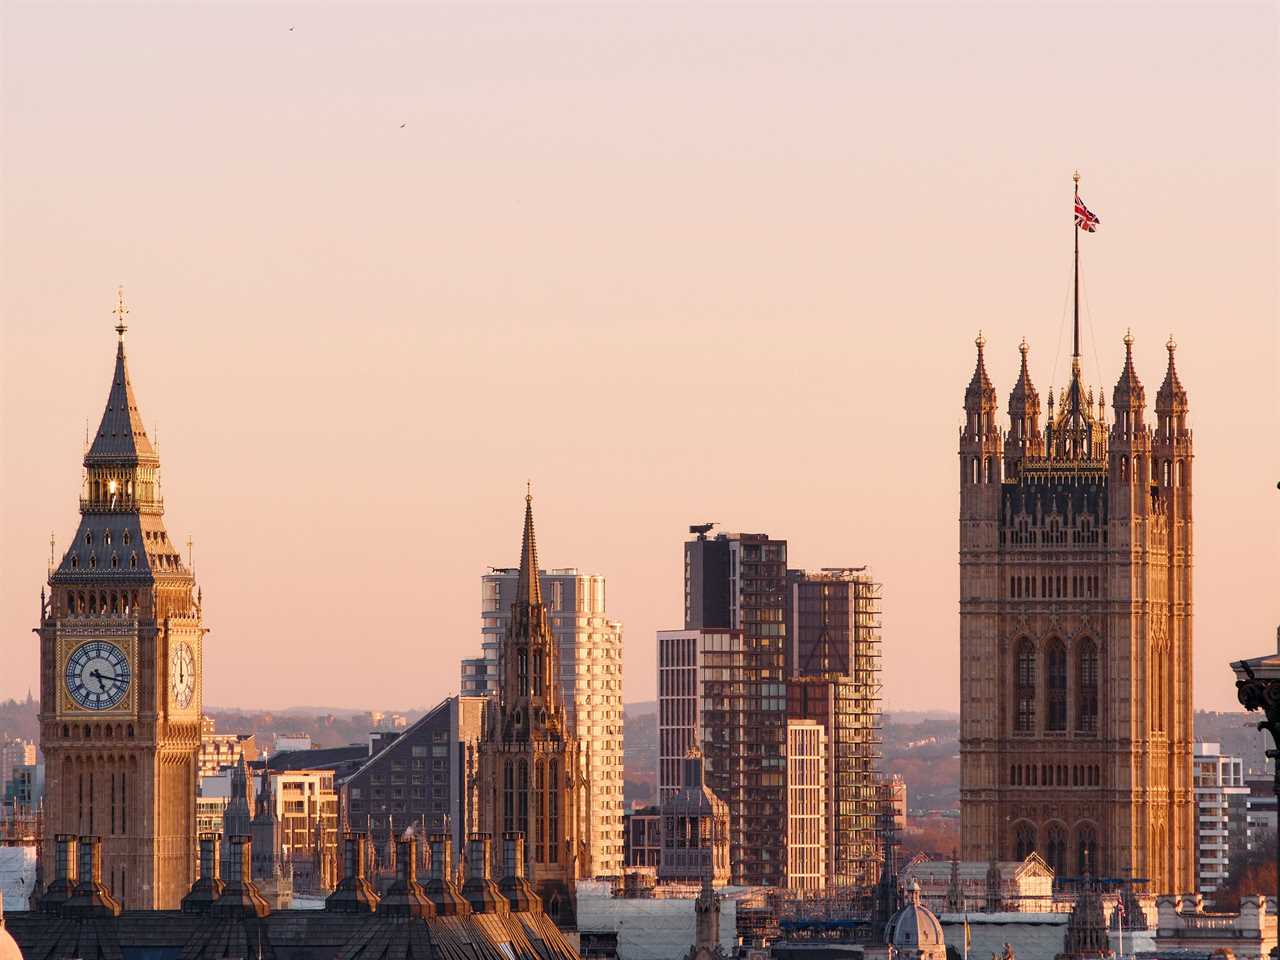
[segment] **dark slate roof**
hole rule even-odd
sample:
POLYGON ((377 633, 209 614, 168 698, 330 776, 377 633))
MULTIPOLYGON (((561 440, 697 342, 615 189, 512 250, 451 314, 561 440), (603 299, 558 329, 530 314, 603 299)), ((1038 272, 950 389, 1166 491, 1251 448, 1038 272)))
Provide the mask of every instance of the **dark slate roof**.
POLYGON ((235 958, 271 960, 555 960, 570 960, 578 954, 548 916, 540 912, 417 918, 286 909, 261 918, 200 916, 173 911, 127 911, 117 918, 63 918, 53 914, 20 912, 8 914, 8 927, 28 960, 221 960, 235 958))
POLYGON ((362 763, 368 758, 368 748, 362 744, 340 747, 290 751, 285 751, 272 755, 265 763, 269 770, 278 772, 296 770, 319 769, 345 773, 349 768, 362 763))
POLYGON ((146 434, 128 373, 122 335, 118 346, 112 382, 103 416, 96 434, 85 457, 85 463, 117 463, 158 462, 156 452, 146 434))
POLYGON ((348 780, 387 762, 387 758, 394 752, 398 755, 405 753, 406 746, 411 744, 413 734, 423 727, 439 721, 442 710, 447 715, 454 697, 446 697, 443 701, 427 711, 424 715, 404 729, 398 736, 379 751, 371 756, 366 751, 359 766, 348 773, 348 780))

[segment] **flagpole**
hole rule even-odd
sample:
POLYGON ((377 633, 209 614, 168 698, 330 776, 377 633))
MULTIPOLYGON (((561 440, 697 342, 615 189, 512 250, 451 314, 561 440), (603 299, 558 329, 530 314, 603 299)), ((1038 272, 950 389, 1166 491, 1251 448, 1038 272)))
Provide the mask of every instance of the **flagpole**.
MULTIPOLYGON (((1078 365, 1080 352, 1079 335, 1079 221, 1073 217, 1074 229, 1074 273, 1073 296, 1073 365, 1078 365)), ((1073 174, 1074 190, 1074 201, 1078 204, 1078 186, 1080 179, 1080 173, 1076 170, 1073 174)))

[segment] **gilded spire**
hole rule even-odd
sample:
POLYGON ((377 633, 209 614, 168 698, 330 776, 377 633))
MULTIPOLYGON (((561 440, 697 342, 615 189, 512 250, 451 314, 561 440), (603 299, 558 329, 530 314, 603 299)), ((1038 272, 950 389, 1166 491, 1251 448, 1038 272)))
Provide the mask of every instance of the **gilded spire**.
POLYGON ((526 506, 521 556, 515 603, 541 607, 542 601, 532 506, 531 485, 527 485, 526 506))
POLYGON ((125 320, 129 312, 125 305, 122 286, 118 286, 117 291, 117 304, 113 314, 116 320, 116 324, 115 328, 120 342, 122 345, 124 333, 128 330, 125 320))

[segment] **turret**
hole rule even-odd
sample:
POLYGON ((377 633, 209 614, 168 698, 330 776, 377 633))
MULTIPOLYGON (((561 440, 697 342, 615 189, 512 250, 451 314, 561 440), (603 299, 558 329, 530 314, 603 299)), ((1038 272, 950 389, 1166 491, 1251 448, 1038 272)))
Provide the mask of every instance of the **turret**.
POLYGON ((1028 363, 1029 346, 1024 338, 1019 345, 1021 357, 1021 368, 1019 378, 1010 394, 1008 408, 1010 427, 1005 439, 1004 450, 1005 476, 1013 480, 1018 476, 1022 462, 1029 457, 1040 458, 1044 456, 1044 440, 1040 425, 1040 397, 1029 376, 1028 363))
POLYGON ((1145 488, 1151 477, 1151 436, 1145 422, 1145 390, 1136 372, 1133 361, 1133 336, 1127 332, 1124 338, 1125 350, 1125 363, 1113 393, 1114 421, 1110 430, 1109 461, 1112 516, 1122 518, 1147 512, 1148 504, 1145 488))
POLYGON ((984 351, 986 341, 980 331, 976 339, 977 359, 974 373, 965 393, 964 407, 966 420, 961 433, 960 447, 962 466, 962 483, 999 483, 1000 465, 998 461, 1001 444, 1000 432, 996 422, 997 401, 996 393, 985 368, 984 351))
POLYGON ((1179 495, 1178 519, 1190 519, 1190 491, 1192 479, 1192 434, 1185 421, 1189 408, 1187 394, 1178 377, 1175 362, 1176 343, 1171 336, 1166 345, 1168 353, 1168 364, 1165 378, 1158 392, 1156 400, 1157 423, 1152 446, 1152 454, 1158 468, 1154 471, 1155 479, 1163 489, 1176 490, 1179 495))
POLYGON ((1169 441, 1190 435, 1185 422, 1188 406, 1187 394, 1180 381, 1176 370, 1175 359, 1176 343, 1171 336, 1166 345, 1168 353, 1168 364, 1165 379, 1157 395, 1156 403, 1157 421, 1157 434, 1161 439, 1169 441))

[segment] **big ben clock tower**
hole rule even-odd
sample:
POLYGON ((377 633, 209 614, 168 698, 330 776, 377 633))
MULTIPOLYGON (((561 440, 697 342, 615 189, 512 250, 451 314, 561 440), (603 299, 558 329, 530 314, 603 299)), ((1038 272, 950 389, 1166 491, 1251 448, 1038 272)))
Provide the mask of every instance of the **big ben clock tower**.
POLYGON ((103 884, 129 909, 174 909, 191 885, 195 824, 195 792, 201 709, 202 628, 199 596, 192 574, 164 528, 158 454, 146 434, 129 377, 124 345, 126 311, 121 299, 116 310, 118 341, 112 382, 101 422, 85 453, 79 529, 58 565, 52 570, 38 630, 41 654, 41 747, 46 763, 44 863, 53 863, 53 838, 58 834, 101 836, 103 884))

